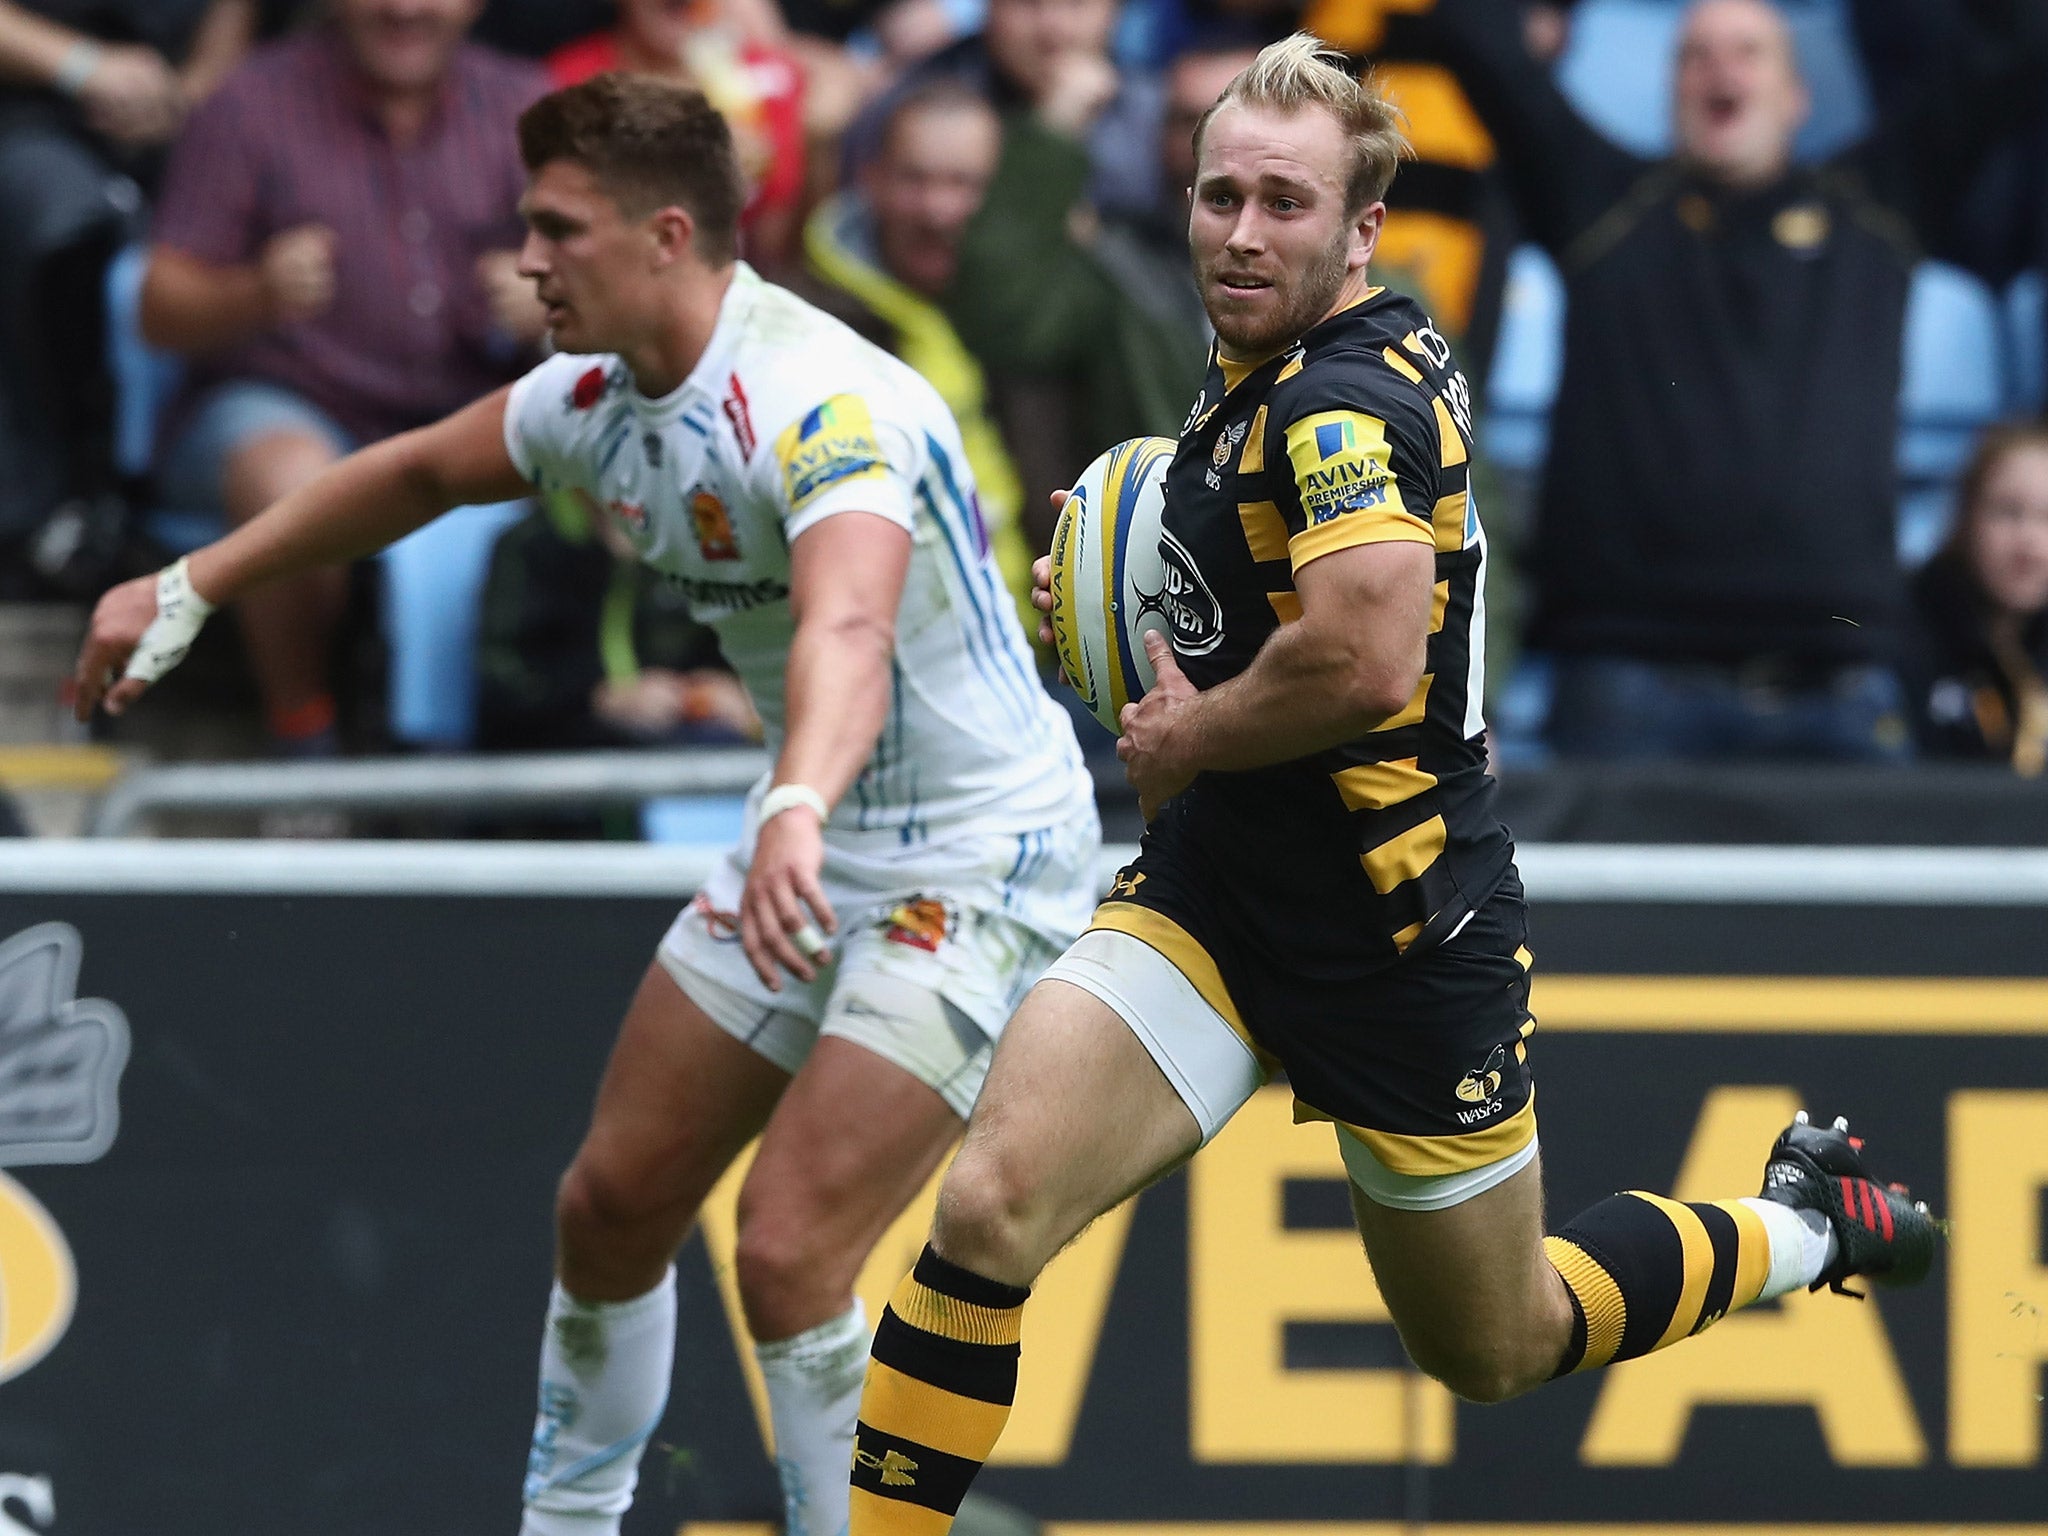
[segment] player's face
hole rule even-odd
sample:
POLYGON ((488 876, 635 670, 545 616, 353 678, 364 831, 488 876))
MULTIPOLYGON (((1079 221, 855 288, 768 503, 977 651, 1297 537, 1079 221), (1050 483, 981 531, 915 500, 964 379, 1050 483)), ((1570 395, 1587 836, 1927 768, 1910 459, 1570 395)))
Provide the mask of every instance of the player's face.
POLYGON ((1698 0, 1687 16, 1678 59, 1674 119, 1679 154, 1714 178, 1737 185, 1758 185, 1775 178, 1788 164, 1793 140, 1807 113, 1808 98, 1797 68, 1787 24, 1766 0, 1698 0))
POLYGON ((394 91, 418 91, 435 85, 443 76, 471 24, 482 9, 481 0, 336 0, 335 12, 341 33, 358 66, 377 86, 394 91))
POLYGON ((2031 616, 2048 608, 2048 444, 2027 444, 2004 453, 1986 476, 1974 513, 1970 555, 1978 579, 1993 604, 2010 615, 2031 616))
POLYGON ((1240 360, 1272 355, 1331 313, 1362 279, 1386 210, 1379 202, 1356 214, 1347 211, 1344 183, 1351 150, 1337 119, 1317 107, 1284 114, 1232 104, 1210 118, 1201 147, 1190 213, 1190 247, 1203 302, 1225 352, 1240 360))
POLYGON ((897 116, 882 152, 866 176, 866 191, 876 218, 877 238, 884 269, 917 291, 936 297, 955 275, 960 238, 980 205, 1000 152, 1000 124, 991 109, 964 105, 909 111, 897 116))
POLYGON ((634 348, 665 311, 665 288, 655 279, 664 264, 657 260, 659 237, 652 220, 631 220, 584 165, 556 159, 534 174, 519 207, 529 229, 520 256, 520 273, 535 283, 556 348, 577 353, 626 351, 634 348))

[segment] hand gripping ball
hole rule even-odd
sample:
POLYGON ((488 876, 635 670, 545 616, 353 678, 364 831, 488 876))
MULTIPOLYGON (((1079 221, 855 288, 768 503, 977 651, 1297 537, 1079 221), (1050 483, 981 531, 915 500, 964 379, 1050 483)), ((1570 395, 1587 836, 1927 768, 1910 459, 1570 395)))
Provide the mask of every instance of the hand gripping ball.
POLYGON ((1173 639, 1165 607, 1168 577, 1161 550, 1164 479, 1177 445, 1169 438, 1139 437, 1115 445, 1092 462, 1071 490, 1058 519, 1050 551, 1051 622, 1058 661, 1085 707, 1111 732, 1120 733, 1120 712, 1154 685, 1155 675, 1143 647, 1143 632, 1156 629, 1173 639))

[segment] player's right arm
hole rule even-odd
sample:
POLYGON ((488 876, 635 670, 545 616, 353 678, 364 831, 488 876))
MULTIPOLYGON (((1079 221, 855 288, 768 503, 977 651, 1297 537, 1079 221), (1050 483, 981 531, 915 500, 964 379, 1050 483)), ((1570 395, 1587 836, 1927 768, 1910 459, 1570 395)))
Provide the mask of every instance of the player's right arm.
POLYGON ((110 590, 98 603, 75 673, 77 718, 84 722, 102 700, 117 715, 181 658, 208 613, 271 580, 379 551, 456 505, 505 501, 525 493, 528 485, 507 449, 504 426, 509 389, 502 389, 431 426, 399 435, 350 455, 237 529, 161 574, 138 578, 110 590))

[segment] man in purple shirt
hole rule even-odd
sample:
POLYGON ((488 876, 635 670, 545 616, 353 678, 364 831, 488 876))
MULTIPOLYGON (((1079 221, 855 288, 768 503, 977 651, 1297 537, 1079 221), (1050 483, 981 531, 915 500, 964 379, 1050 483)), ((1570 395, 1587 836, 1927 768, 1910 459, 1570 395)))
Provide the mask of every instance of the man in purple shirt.
MULTIPOLYGON (((189 382, 167 418, 158 465, 162 497, 179 510, 219 509, 233 525, 247 520, 355 446, 433 421, 520 373, 544 326, 538 303, 514 270, 522 231, 515 205, 525 182, 512 129, 519 112, 547 89, 540 71, 464 41, 482 0, 334 0, 333 23, 257 51, 191 119, 179 140, 164 184, 143 295, 144 335, 190 360, 189 382)), ((335 733, 329 650, 346 595, 346 572, 333 568, 283 582, 240 605, 241 624, 274 739, 289 752, 331 752, 335 733)))

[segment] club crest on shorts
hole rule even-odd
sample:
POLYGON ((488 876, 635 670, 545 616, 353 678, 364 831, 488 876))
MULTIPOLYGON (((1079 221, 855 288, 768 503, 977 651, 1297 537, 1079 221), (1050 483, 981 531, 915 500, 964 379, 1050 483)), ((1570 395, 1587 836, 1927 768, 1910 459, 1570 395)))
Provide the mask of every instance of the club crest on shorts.
POLYGON ((949 914, 944 904, 936 899, 916 897, 895 907, 886 918, 885 940, 929 952, 936 952, 945 938, 949 927, 949 914))
POLYGON ((1497 1045, 1482 1067, 1465 1075, 1455 1089, 1456 1096, 1465 1103, 1483 1104, 1493 1099, 1501 1088, 1506 1057, 1505 1045, 1497 1045))
POLYGON ((690 508, 691 521, 701 556, 708 561, 732 561, 740 558, 740 551, 729 513, 719 498, 707 490, 699 490, 693 496, 690 508))

